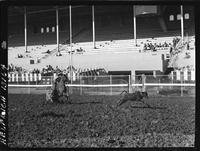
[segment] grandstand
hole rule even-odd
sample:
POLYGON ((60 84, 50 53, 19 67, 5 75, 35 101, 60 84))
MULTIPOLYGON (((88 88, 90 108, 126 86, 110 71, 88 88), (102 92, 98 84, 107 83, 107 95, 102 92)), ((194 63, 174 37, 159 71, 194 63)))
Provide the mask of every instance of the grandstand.
MULTIPOLYGON (((78 69, 88 69, 103 68, 107 71, 117 70, 126 71, 130 70, 132 75, 134 75, 136 70, 146 71, 145 70, 166 72, 167 68, 181 69, 187 66, 194 68, 195 67, 194 60, 195 55, 194 38, 194 14, 192 6, 184 6, 184 32, 186 39, 190 45, 190 58, 184 59, 184 55, 186 52, 179 53, 174 55, 170 55, 170 50, 172 46, 174 37, 180 37, 180 6, 164 6, 142 7, 146 10, 139 10, 147 13, 143 14, 138 12, 136 25, 137 29, 137 45, 135 45, 135 41, 133 37, 134 32, 133 27, 133 18, 132 14, 133 10, 133 6, 126 5, 122 6, 118 5, 97 5, 95 8, 95 44, 96 48, 94 48, 92 24, 92 6, 72 6, 72 62, 74 67, 78 69), (146 45, 152 44, 155 49, 146 49, 146 45), (138 64, 141 60, 143 61, 139 64, 138 64)), ((37 69, 41 70, 46 66, 50 64, 55 68, 57 66, 64 71, 70 64, 70 56, 71 48, 70 44, 69 17, 69 11, 68 7, 59 7, 59 50, 62 56, 57 56, 56 29, 56 11, 55 7, 49 6, 44 6, 40 7, 32 6, 26 7, 27 15, 27 37, 28 53, 25 52, 24 46, 24 7, 16 7, 9 6, 8 31, 9 34, 8 39, 9 46, 8 57, 8 62, 17 66, 20 66, 28 71, 29 70, 37 69), (21 59, 17 57, 19 54, 23 56, 21 59), (52 59, 55 62, 52 64, 52 59)))

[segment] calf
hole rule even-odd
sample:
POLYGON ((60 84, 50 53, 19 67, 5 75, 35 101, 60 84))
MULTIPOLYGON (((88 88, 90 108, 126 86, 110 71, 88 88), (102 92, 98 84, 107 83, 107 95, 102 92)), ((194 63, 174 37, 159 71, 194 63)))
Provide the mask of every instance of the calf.
POLYGON ((143 102, 145 101, 141 100, 144 98, 148 98, 148 93, 146 92, 135 91, 135 93, 128 93, 127 91, 123 91, 120 95, 122 95, 122 96, 117 104, 117 106, 119 106, 123 104, 128 101, 135 101, 142 102, 144 104, 148 105, 149 108, 149 105, 143 102))

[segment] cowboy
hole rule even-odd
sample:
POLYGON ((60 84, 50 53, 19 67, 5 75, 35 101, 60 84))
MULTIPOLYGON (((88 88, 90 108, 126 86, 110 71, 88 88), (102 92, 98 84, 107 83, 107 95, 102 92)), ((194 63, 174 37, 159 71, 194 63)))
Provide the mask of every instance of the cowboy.
POLYGON ((59 75, 58 73, 58 76, 55 80, 52 86, 52 92, 51 94, 53 103, 54 102, 60 102, 60 98, 64 96, 67 97, 68 102, 69 100, 69 91, 68 93, 69 88, 66 87, 65 84, 68 80, 68 79, 65 74, 60 73, 59 75))

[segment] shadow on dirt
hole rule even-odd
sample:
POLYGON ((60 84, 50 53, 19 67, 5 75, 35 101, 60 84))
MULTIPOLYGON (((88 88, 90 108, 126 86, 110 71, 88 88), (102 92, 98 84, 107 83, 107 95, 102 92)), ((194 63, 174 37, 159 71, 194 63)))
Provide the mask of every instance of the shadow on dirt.
POLYGON ((167 107, 159 107, 145 106, 131 106, 131 108, 141 108, 145 109, 143 108, 156 109, 167 109, 167 107))
POLYGON ((45 112, 37 116, 40 117, 48 117, 46 116, 56 117, 60 118, 60 117, 64 118, 66 116, 63 114, 57 114, 53 112, 45 112))
POLYGON ((74 105, 78 104, 76 105, 89 104, 103 104, 103 102, 75 102, 71 101, 69 102, 45 102, 41 105, 48 105, 46 104, 53 105, 58 105, 63 104, 74 105))
POLYGON ((84 104, 104 104, 101 102, 72 102, 69 104, 81 104, 79 105, 84 104))

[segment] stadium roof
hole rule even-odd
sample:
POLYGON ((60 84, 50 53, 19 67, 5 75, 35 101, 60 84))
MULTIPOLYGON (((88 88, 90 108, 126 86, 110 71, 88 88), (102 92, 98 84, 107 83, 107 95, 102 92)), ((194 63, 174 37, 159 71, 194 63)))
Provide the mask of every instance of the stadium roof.
MULTIPOLYGON (((36 7, 27 7, 27 13, 28 13, 45 12, 52 10, 56 10, 55 9, 58 4, 60 9, 66 9, 67 6, 63 6, 68 4, 71 2, 75 5, 72 6, 73 9, 77 8, 82 7, 87 4, 92 4, 89 2, 101 2, 96 4, 104 4, 104 2, 106 2, 105 4, 109 4, 115 5, 119 4, 118 2, 137 2, 136 4, 144 5, 143 4, 157 5, 161 3, 156 3, 159 2, 163 2, 163 3, 160 4, 169 4, 167 3, 169 2, 176 2, 173 4, 177 4, 177 2, 194 2, 198 0, 195 0, 156 0, 9 0, 7 1, 11 2, 12 9, 9 9, 8 15, 10 16, 14 16, 19 15, 24 13, 23 5, 24 7, 25 5, 32 6, 38 6, 36 7), (146 2, 152 2, 150 3, 144 3, 146 2), (24 2, 22 3, 20 4, 20 2, 24 2), (117 3, 113 3, 111 2, 115 2, 117 3), (72 2, 77 2, 75 3, 72 2), (19 3, 20 5, 18 5, 19 3), (13 2, 15 3, 12 3, 13 2)), ((4 1, 5 0, 0 0, 0 1, 4 1)), ((126 4, 130 4, 132 3, 128 3, 126 4)))
POLYGON ((7 1, 13 4, 20 4, 18 3, 24 4, 22 3, 27 4, 42 4, 40 3, 47 4, 62 4, 70 3, 72 4, 89 3, 93 2, 92 3, 96 2, 94 3, 109 3, 124 2, 122 3, 126 2, 131 3, 129 2, 145 3, 156 3, 160 2, 165 3, 174 2, 172 3, 183 2, 197 2, 200 0, 0 0, 1 1, 7 1))
MULTIPOLYGON (((34 1, 38 2, 36 1, 40 2, 38 1, 43 2, 47 2, 52 1, 56 2, 54 1, 60 2, 64 1, 62 2, 78 2, 82 1, 93 2, 103 1, 104 2, 111 2, 114 1, 112 2, 123 1, 134 1, 132 2, 136 1, 140 2, 139 1, 141 2, 148 1, 150 2, 150 1, 154 2, 157 1, 155 2, 159 1, 157 2, 162 1, 160 2, 165 1, 167 0, 30 0, 29 1, 34 1)), ((169 1, 180 1, 184 2, 191 1, 197 1, 195 0, 168 0, 169 1)), ((28 0, 9 0, 10 2, 14 2, 18 1, 18 2, 22 1, 26 1, 28 0)), ((1 1, 8 1, 6 0, 0 0, 1 1)))
MULTIPOLYGON (((41 6, 43 5, 39 6, 41 5, 35 6, 33 4, 32 8, 31 6, 26 7, 26 10, 28 14, 38 13, 40 12, 44 12, 51 11, 56 9, 56 6, 41 6)), ((10 6, 9 8, 8 15, 10 16, 14 16, 24 14, 24 11, 23 6, 10 6)), ((68 7, 66 6, 62 5, 64 6, 59 6, 59 9, 65 9, 68 7)), ((77 6, 72 6, 73 10, 75 8, 84 7, 81 5, 77 6)))

